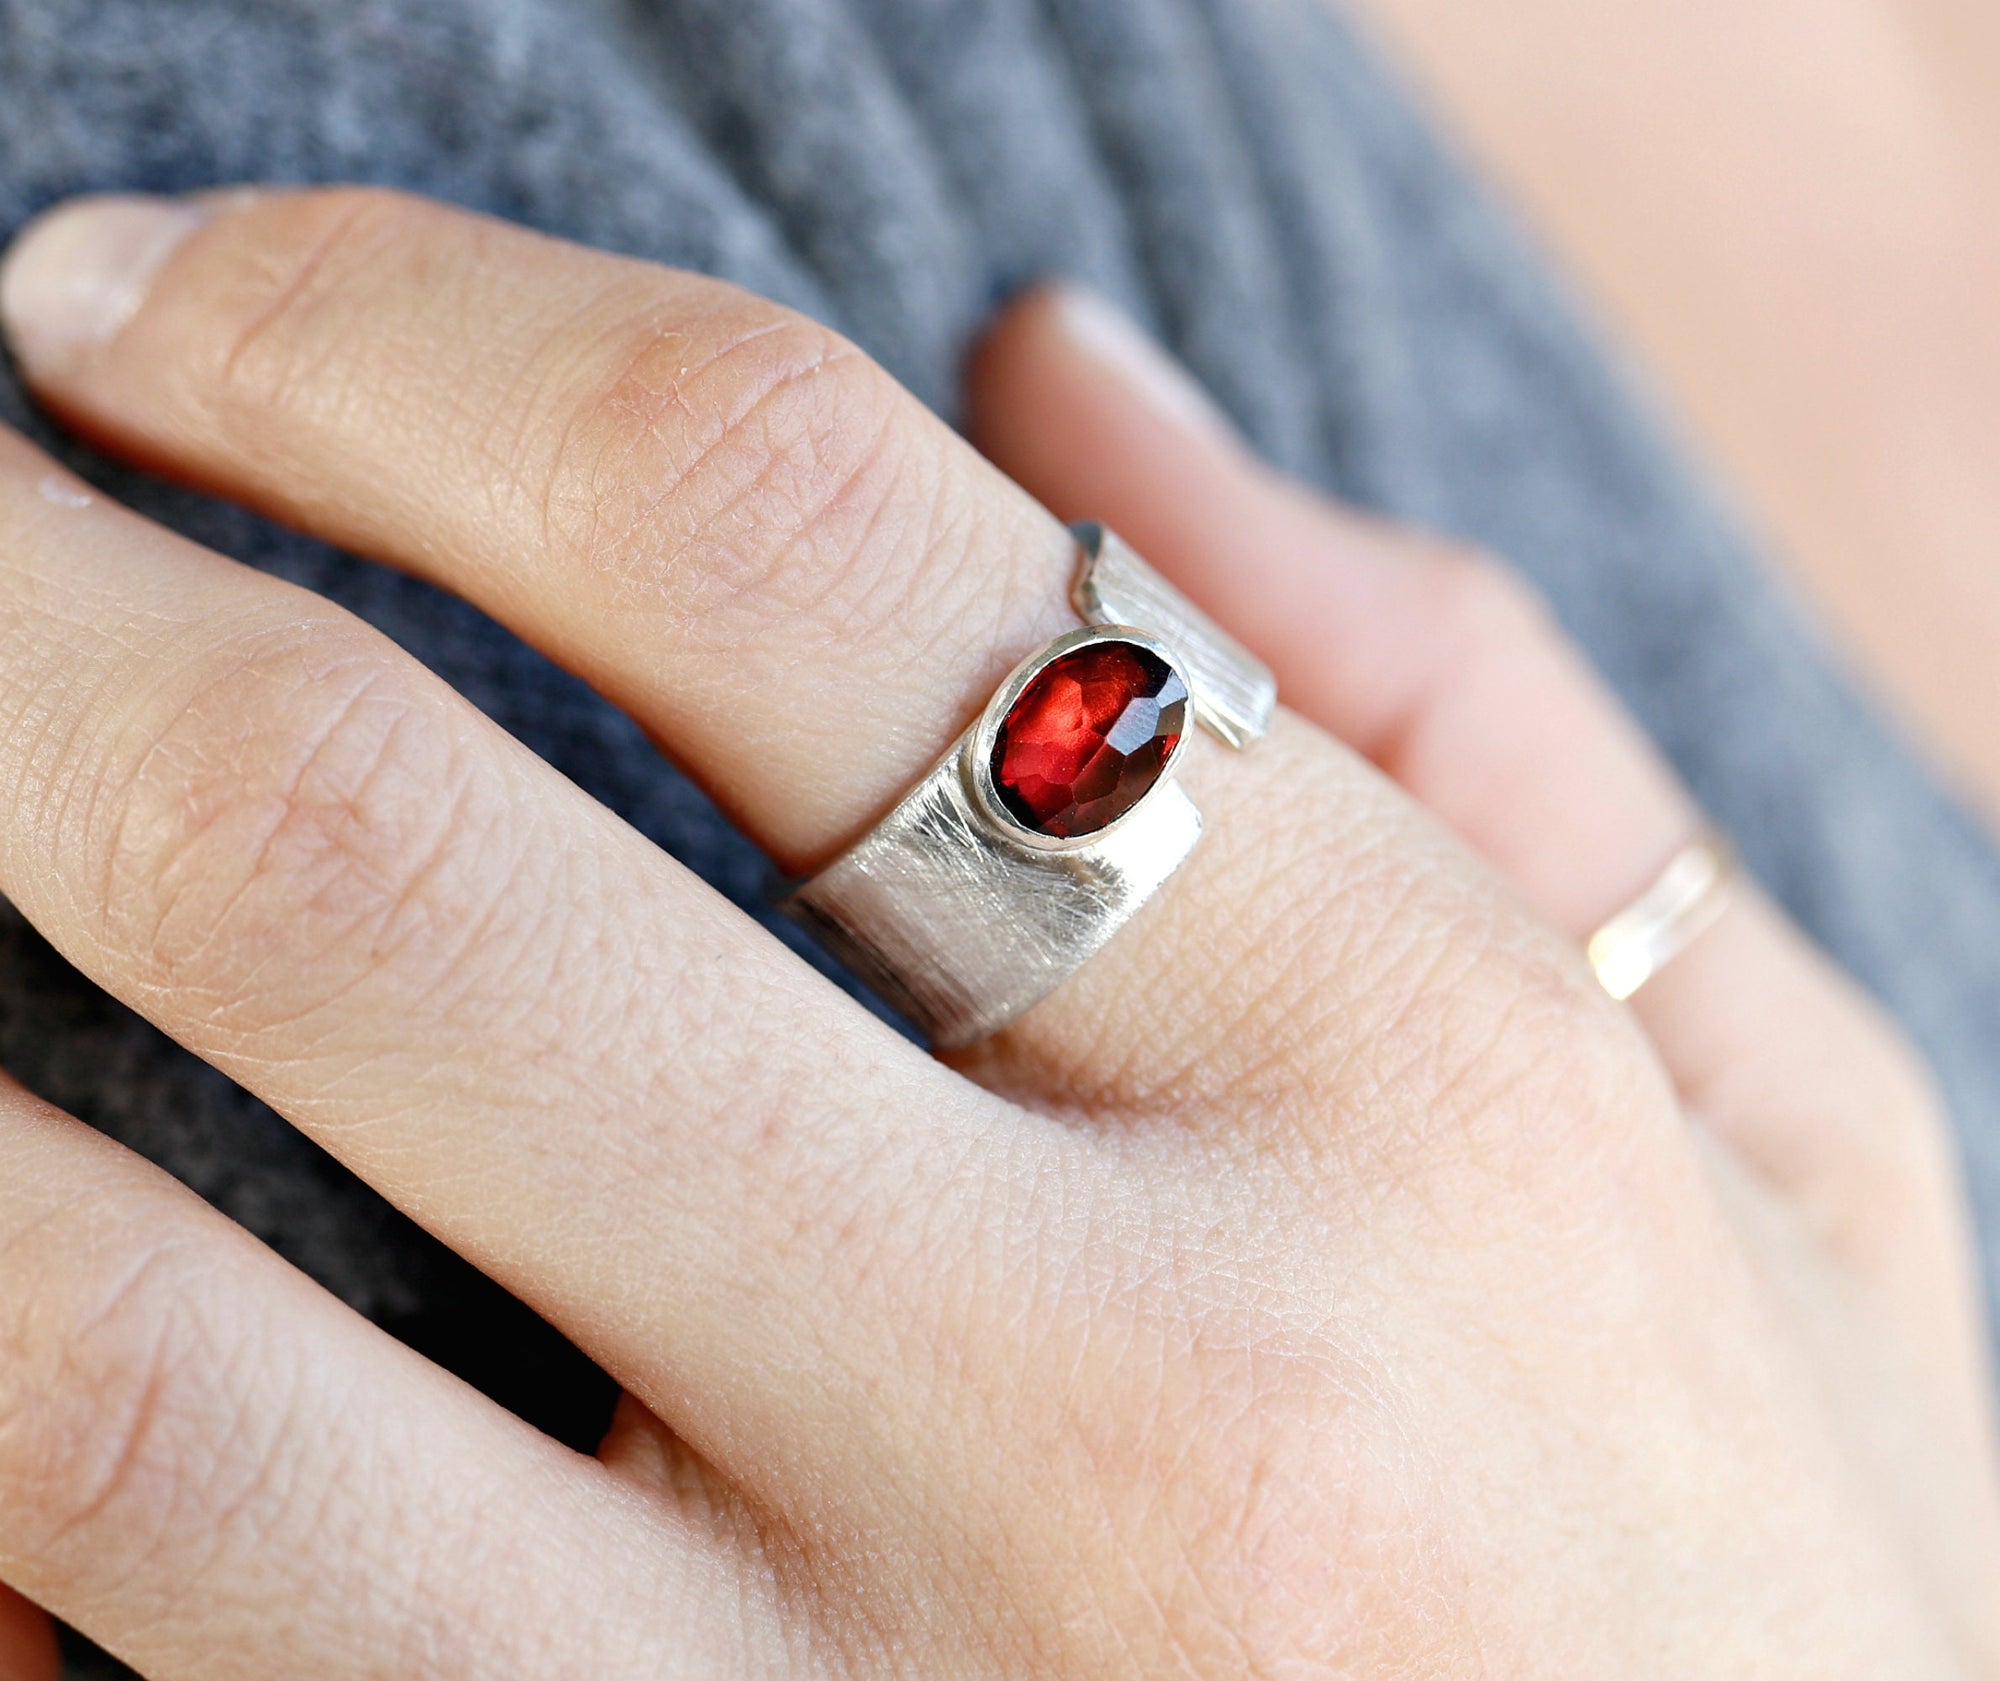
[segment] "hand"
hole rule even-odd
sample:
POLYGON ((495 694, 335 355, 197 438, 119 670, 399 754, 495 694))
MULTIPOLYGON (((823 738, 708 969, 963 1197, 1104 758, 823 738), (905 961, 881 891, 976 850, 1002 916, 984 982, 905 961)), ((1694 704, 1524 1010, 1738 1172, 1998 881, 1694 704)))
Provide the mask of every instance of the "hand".
MULTIPOLYGON (((0 450, 0 888, 82 969, 272 1105, 569 1333, 630 1391, 597 1460, 555 1446, 348 1312, 154 1170, 16 1090, 0 1112, 0 1577, 156 1679, 686 1677, 1971 1676, 2000 1663, 2000 1542, 1988 1377, 1951 1154, 1923 1075, 1875 1013, 1753 893, 1625 1010, 1594 989, 1576 941, 1647 882, 1695 821, 1685 797, 1518 586, 1497 565, 1338 510, 1257 468, 1163 363, 1094 305, 1055 293, 1016 308, 980 353, 976 429, 993 459, 1057 512, 1103 517, 1272 662, 1293 712, 1254 753, 1188 756, 1208 832, 1190 863, 1104 952, 1006 1034, 944 1066, 889 1032, 363 624, 112 507, 15 439, 0 450)), ((735 290, 370 191, 63 210, 18 249, 3 283, 11 338, 40 397, 93 440, 460 591, 596 685, 656 736, 788 871, 806 870, 861 832, 917 778, 1020 656, 1066 626, 1070 540, 1048 514, 835 336, 735 290)), ((39 1632, 9 1611, 22 1675, 39 1632)))

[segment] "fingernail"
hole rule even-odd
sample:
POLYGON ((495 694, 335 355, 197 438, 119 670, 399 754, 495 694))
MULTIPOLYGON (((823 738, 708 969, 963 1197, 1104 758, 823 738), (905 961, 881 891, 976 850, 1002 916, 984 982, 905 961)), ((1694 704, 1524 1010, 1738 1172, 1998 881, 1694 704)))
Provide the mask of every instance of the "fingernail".
POLYGON ((1092 290, 1066 285, 1055 290, 1057 323, 1079 349, 1120 380, 1168 422, 1208 438, 1235 443, 1239 437, 1231 421, 1191 374, 1118 308, 1092 290))
POLYGON ((78 199, 45 212, 16 237, 0 265, 0 324, 18 360, 31 376, 45 377, 61 373, 112 340, 136 314, 157 271, 178 244, 210 215, 204 207, 178 200, 129 196, 78 199))

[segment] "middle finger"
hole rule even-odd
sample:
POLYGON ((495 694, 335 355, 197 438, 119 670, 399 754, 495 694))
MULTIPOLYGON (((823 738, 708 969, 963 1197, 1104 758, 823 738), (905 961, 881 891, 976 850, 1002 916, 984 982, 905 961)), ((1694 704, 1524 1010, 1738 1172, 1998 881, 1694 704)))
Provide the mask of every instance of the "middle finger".
POLYGON ((1068 1135, 1025 1126, 870 1018, 703 885, 508 738, 388 641, 323 600, 205 552, 90 494, 17 439, 0 437, 0 888, 77 965, 286 1115, 420 1221, 551 1318, 664 1417, 732 1471, 753 1478, 775 1443, 811 1441, 822 1468, 848 1466, 860 1491, 888 1489, 875 1411, 854 1398, 915 1324, 930 1323, 977 1246, 978 1216, 1020 1206, 1025 1176, 1062 1182, 1068 1135))

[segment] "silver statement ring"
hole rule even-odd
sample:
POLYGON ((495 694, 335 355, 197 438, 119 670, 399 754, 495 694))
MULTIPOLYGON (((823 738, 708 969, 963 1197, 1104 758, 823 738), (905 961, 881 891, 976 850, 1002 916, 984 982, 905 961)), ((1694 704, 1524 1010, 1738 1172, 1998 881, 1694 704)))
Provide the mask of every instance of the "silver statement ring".
POLYGON ((1197 725, 1230 748, 1241 750, 1266 732, 1276 699, 1273 676, 1103 526, 1078 524, 1079 566, 1071 598, 1084 626, 1051 641, 1014 670, 961 738, 878 825, 789 896, 787 903, 892 1004, 942 1048, 972 1043, 999 1030, 1059 985, 1101 947, 1185 860, 1202 831, 1199 811, 1175 777, 1197 725))

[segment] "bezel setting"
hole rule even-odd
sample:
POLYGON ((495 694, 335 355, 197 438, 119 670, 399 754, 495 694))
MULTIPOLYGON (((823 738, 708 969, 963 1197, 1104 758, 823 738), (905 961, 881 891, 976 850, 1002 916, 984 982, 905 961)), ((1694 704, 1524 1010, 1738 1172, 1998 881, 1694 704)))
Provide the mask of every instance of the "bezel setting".
POLYGON ((1140 818, 1161 788, 1172 781, 1193 734, 1197 715, 1196 688, 1187 663, 1161 638, 1129 625, 1091 625, 1061 635, 1021 662, 998 688, 961 747, 959 768, 977 814, 1001 838, 1025 849, 1045 853, 1083 852, 1140 818), (1139 648, 1167 666, 1188 693, 1186 722, 1150 785, 1128 808, 1111 821, 1077 836, 1050 836, 1023 823, 1007 805, 993 779, 992 762, 999 732, 1025 690, 1049 666, 1077 650, 1104 644, 1123 644, 1139 648))

